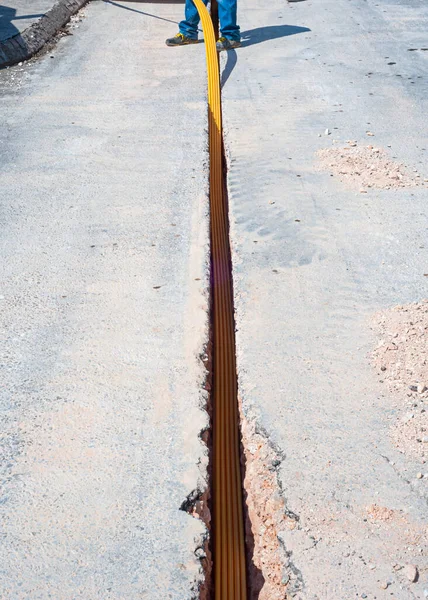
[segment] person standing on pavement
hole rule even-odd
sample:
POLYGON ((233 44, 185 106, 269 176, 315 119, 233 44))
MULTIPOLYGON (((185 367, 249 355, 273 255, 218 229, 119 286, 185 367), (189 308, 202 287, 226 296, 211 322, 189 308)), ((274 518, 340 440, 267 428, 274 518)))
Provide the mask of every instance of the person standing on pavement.
MULTIPOLYGON (((221 36, 216 45, 218 51, 228 50, 240 47, 241 45, 240 29, 237 23, 237 0, 218 0, 218 8, 221 36)), ((167 46, 180 46, 198 43, 198 33, 199 15, 196 6, 192 0, 186 0, 185 5, 185 18, 179 25, 179 32, 173 37, 166 40, 167 46)), ((208 5, 208 0, 203 0, 204 4, 208 5)))

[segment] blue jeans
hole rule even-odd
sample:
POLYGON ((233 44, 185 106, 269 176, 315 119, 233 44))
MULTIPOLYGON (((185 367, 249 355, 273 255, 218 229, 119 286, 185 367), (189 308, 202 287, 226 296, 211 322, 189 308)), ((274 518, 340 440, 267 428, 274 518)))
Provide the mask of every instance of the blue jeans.
MULTIPOLYGON (((218 0, 218 8, 221 33, 222 36, 231 40, 240 40, 240 30, 237 24, 237 0, 218 0)), ((179 25, 179 31, 184 35, 193 39, 197 39, 198 35, 199 14, 192 0, 186 0, 185 7, 185 19, 179 25)), ((204 4, 208 5, 208 0, 203 0, 204 4)))

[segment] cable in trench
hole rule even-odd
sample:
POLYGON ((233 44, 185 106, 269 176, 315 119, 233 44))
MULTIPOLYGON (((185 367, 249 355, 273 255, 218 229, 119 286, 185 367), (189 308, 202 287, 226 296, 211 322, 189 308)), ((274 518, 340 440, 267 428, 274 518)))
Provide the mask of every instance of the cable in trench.
POLYGON ((219 65, 214 28, 210 14, 201 0, 193 0, 198 10, 202 23, 206 52, 208 83, 209 139, 210 171, 210 222, 212 278, 213 358, 213 464, 212 492, 214 517, 213 522, 213 547, 215 600, 247 600, 246 562, 240 457, 239 420, 237 389, 233 295, 227 204, 223 186, 223 146, 219 65))

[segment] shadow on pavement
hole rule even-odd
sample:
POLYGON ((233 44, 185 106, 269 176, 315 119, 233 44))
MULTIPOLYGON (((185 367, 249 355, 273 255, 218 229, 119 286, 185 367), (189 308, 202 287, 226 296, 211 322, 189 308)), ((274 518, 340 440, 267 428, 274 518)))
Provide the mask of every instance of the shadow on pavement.
POLYGON ((44 14, 30 14, 26 15, 16 16, 16 9, 9 6, 5 6, 0 4, 0 42, 4 41, 20 34, 19 29, 14 25, 13 21, 19 20, 32 19, 41 17, 44 14))
POLYGON ((269 26, 256 28, 252 30, 241 32, 242 43, 242 47, 247 47, 256 44, 271 40, 311 31, 309 28, 289 25, 276 25, 274 26, 269 26))
MULTIPOLYGON (((112 0, 104 0, 104 2, 123 9, 141 14, 145 16, 151 17, 156 19, 168 22, 173 23, 178 25, 178 22, 165 18, 149 13, 121 4, 112 0)), ((170 0, 167 2, 156 2, 163 4, 175 4, 179 2, 170 0)), ((141 0, 126 0, 127 2, 142 3, 141 0)), ((179 0, 180 2, 183 0, 179 0)))
MULTIPOLYGON (((270 40, 311 31, 309 28, 289 25, 279 25, 277 26, 267 26, 241 32, 242 44, 242 48, 270 40)), ((221 75, 221 87, 223 87, 227 81, 236 65, 238 57, 236 50, 231 50, 227 52, 227 61, 221 75)))
MULTIPOLYGON (((309 28, 289 25, 275 25, 256 28, 252 30, 248 30, 241 33, 242 43, 242 47, 247 47, 256 44, 271 40, 311 31, 309 28)), ((230 76, 237 63, 238 58, 236 50, 231 50, 227 52, 227 61, 221 75, 221 88, 223 88, 230 76)), ((103 0, 105 2, 120 8, 134 12, 160 20, 169 22, 179 25, 176 21, 168 19, 127 6, 113 0, 103 0)), ((184 0, 158 0, 155 4, 173 4, 182 3, 184 0)), ((128 3, 144 4, 145 0, 125 0, 128 3)))
POLYGON ((3 41, 12 37, 20 33, 19 31, 12 22, 16 17, 16 9, 2 5, 0 5, 0 41, 3 41))
POLYGON ((223 70, 221 74, 221 89, 225 85, 233 70, 237 63, 237 54, 236 50, 231 50, 227 52, 227 61, 223 70))

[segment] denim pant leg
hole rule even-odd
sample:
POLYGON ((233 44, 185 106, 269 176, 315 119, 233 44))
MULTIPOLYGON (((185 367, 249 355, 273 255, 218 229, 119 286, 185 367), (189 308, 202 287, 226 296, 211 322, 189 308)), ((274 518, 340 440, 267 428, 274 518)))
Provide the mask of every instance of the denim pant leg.
MULTIPOLYGON (((198 35, 199 14, 195 5, 192 0, 186 0, 185 7, 185 19, 179 23, 179 32, 186 36, 193 39, 197 39, 198 35)), ((208 0, 202 0, 206 6, 208 4, 208 0)))
POLYGON ((221 35, 226 38, 238 41, 240 40, 240 29, 237 23, 237 0, 218 0, 218 6, 221 35))

